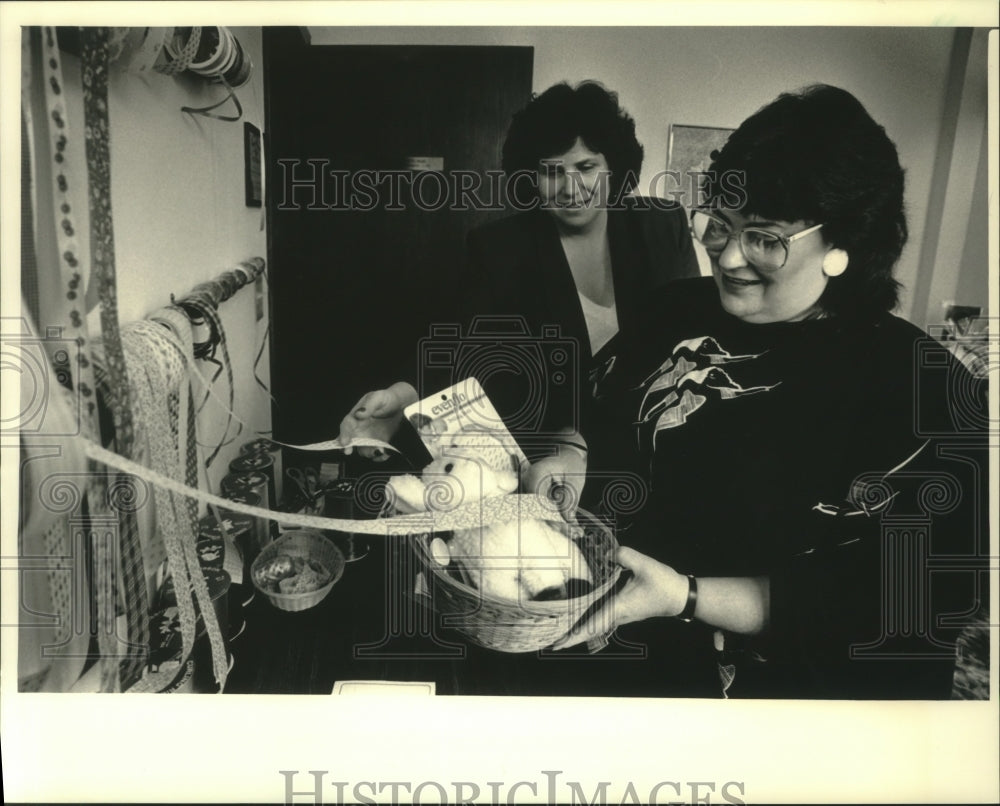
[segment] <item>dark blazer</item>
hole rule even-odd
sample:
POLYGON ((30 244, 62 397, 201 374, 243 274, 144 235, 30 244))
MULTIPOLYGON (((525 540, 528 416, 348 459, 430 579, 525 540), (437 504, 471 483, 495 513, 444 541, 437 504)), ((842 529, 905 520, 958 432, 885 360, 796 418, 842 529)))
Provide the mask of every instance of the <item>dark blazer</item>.
MULTIPOLYGON (((579 430, 590 444, 591 468, 621 467, 635 452, 599 413, 591 396, 593 375, 613 357, 616 347, 634 329, 645 332, 643 301, 653 292, 674 280, 700 274, 685 215, 680 208, 660 209, 641 199, 629 199, 629 206, 608 211, 608 231, 619 331, 594 357, 577 290, 552 216, 538 209, 509 217, 473 230, 468 236, 469 278, 466 307, 466 324, 476 316, 523 316, 531 335, 541 338, 538 352, 544 363, 551 352, 552 326, 558 326, 558 339, 575 347, 576 366, 545 364, 546 369, 532 381, 517 371, 514 347, 497 346, 494 356, 471 361, 488 395, 531 460, 550 450, 551 441, 546 437, 567 426, 579 430)), ((587 484, 596 492, 599 485, 587 484)))
MULTIPOLYGON (((584 316, 567 260, 563 252, 554 220, 544 210, 534 209, 479 227, 468 234, 469 278, 468 313, 472 315, 521 314, 534 334, 539 334, 542 325, 559 325, 562 336, 578 340, 583 367, 589 367, 593 359, 584 316)), ((681 208, 659 209, 644 199, 629 199, 627 208, 608 210, 608 230, 613 279, 620 333, 635 325, 647 293, 675 279, 700 275, 685 215, 681 208)))

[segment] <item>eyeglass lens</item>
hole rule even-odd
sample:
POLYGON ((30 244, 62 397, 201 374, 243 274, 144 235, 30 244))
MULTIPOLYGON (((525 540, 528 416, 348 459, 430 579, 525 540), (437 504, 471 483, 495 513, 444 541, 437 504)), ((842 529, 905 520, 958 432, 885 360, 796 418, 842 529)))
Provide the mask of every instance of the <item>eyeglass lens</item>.
MULTIPOLYGON (((785 245, 777 235, 762 230, 744 229, 739 232, 740 245, 748 261, 762 267, 779 268, 785 264, 787 252, 785 245)), ((707 214, 697 211, 692 214, 692 224, 695 237, 702 243, 709 252, 722 252, 734 233, 723 221, 707 214)))

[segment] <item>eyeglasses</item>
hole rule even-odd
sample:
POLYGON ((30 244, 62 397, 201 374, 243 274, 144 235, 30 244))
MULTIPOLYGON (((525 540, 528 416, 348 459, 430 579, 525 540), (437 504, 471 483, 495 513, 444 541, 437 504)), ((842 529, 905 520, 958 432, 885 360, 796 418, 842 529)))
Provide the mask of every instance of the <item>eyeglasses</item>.
POLYGON ((738 238, 740 247, 748 262, 761 269, 774 270, 782 268, 787 261, 789 248, 793 242, 821 228, 824 224, 818 224, 793 235, 785 236, 760 227, 748 226, 734 231, 728 223, 704 211, 694 210, 691 216, 693 234, 711 255, 718 255, 725 249, 731 239, 738 238))

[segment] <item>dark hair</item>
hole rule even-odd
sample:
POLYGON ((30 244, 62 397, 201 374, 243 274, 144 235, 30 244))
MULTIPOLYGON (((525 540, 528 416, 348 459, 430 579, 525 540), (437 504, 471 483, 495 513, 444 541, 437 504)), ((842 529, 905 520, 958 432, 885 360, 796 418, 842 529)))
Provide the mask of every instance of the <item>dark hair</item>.
MULTIPOLYGON (((643 157, 643 148, 636 138, 634 119, 619 105, 617 93, 608 90, 597 81, 583 81, 574 88, 565 82, 554 85, 532 99, 526 107, 513 116, 503 147, 502 167, 509 176, 519 171, 536 171, 541 159, 558 155, 568 150, 579 136, 588 149, 604 156, 610 168, 609 197, 614 200, 631 191, 637 184, 643 157)), ((531 203, 521 191, 517 200, 523 204, 531 203)))
POLYGON ((826 243, 846 251, 850 260, 846 273, 830 279, 819 304, 832 314, 873 314, 894 309, 898 302, 899 284, 891 274, 908 236, 903 200, 904 176, 894 144, 853 95, 840 88, 820 84, 782 95, 744 121, 719 151, 712 154, 710 197, 717 202, 727 184, 721 178, 726 171, 742 172, 744 197, 743 212, 777 220, 823 223, 821 232, 826 243))

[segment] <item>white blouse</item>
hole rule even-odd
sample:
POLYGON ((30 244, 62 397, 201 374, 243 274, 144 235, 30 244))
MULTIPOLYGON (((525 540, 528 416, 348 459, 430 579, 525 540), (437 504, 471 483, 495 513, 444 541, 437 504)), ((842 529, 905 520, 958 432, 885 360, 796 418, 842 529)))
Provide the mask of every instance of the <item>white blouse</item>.
POLYGON ((616 304, 606 307, 598 304, 578 292, 586 322, 592 354, 595 355, 619 330, 616 304))

